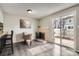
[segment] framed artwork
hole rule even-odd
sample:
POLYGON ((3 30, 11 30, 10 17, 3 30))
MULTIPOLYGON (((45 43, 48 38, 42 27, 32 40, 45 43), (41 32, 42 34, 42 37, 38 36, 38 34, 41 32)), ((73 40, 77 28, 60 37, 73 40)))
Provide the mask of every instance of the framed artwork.
POLYGON ((20 28, 31 28, 31 22, 28 20, 20 19, 20 28))

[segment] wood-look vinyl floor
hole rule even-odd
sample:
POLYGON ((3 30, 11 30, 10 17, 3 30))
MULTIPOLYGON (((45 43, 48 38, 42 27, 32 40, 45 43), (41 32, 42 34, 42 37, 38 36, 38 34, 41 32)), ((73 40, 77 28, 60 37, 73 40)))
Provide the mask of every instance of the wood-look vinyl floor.
POLYGON ((79 54, 74 51, 73 49, 66 47, 61 46, 56 44, 46 43, 39 42, 35 41, 33 41, 32 45, 30 47, 23 43, 18 43, 14 44, 14 53, 13 54, 9 54, 11 53, 11 49, 10 48, 8 49, 3 49, 1 56, 78 56, 79 54))

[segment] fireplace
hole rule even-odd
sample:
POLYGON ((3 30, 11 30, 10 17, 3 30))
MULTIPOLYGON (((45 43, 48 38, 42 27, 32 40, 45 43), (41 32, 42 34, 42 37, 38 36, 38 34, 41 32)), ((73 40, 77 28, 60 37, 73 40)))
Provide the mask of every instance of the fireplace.
POLYGON ((36 32, 36 40, 41 40, 39 39, 44 40, 45 40, 45 33, 41 32, 36 32))

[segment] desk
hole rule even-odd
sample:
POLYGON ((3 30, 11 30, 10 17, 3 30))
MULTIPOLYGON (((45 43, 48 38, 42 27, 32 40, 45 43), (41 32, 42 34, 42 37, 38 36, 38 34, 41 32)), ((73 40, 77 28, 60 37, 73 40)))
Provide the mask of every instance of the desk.
POLYGON ((0 35, 0 53, 1 53, 4 46, 5 41, 6 42, 4 38, 7 36, 7 33, 4 33, 0 35))

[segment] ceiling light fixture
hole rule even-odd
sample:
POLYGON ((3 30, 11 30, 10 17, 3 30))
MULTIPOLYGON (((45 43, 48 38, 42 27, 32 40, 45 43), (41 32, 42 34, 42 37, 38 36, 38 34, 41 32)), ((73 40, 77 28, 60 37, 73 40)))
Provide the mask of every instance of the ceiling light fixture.
POLYGON ((30 9, 27 10, 28 13, 32 13, 32 10, 30 9))

